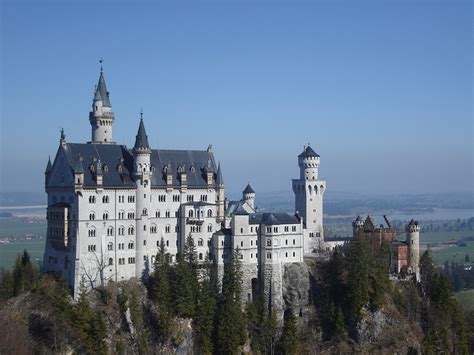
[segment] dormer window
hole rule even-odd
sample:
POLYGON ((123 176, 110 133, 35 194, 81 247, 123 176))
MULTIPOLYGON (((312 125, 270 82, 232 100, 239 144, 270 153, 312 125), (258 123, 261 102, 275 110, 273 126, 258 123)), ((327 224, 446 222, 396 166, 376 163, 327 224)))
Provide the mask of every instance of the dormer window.
POLYGON ((103 167, 103 171, 104 173, 108 173, 109 172, 109 168, 107 164, 104 164, 103 167))
POLYGON ((123 168, 122 164, 118 164, 120 165, 117 165, 117 170, 120 174, 121 173, 123 172, 123 168))
POLYGON ((191 166, 190 168, 190 172, 194 173, 195 171, 195 170, 194 166, 191 166))
POLYGON ((89 168, 92 173, 95 173, 95 167, 92 163, 89 168))

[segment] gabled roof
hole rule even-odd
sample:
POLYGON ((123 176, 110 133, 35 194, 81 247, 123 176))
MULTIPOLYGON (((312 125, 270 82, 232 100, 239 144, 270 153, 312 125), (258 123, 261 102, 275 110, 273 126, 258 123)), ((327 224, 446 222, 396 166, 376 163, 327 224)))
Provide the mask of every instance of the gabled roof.
POLYGON ((305 146, 304 150, 298 157, 304 158, 309 157, 320 157, 309 145, 307 146, 305 146))
POLYGON ((96 89, 94 97, 94 101, 102 101, 102 105, 106 107, 111 107, 109 96, 109 92, 107 90, 106 83, 105 85, 105 80, 102 69, 101 70, 98 83, 96 89))
POLYGON ((134 148, 134 149, 138 150, 143 149, 150 150, 150 148, 143 120, 141 117, 138 130, 136 137, 134 148))
POLYGON ((243 191, 244 194, 252 193, 256 193, 255 192, 250 185, 249 183, 243 191))

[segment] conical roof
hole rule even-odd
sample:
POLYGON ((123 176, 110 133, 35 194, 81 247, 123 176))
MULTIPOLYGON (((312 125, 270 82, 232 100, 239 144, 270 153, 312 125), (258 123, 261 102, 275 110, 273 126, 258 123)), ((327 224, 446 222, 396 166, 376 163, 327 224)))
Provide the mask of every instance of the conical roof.
POLYGON ((224 185, 224 183, 222 175, 220 162, 219 161, 218 167, 216 180, 216 184, 219 185, 224 185))
POLYGON ((244 190, 243 193, 246 194, 251 193, 255 193, 255 192, 250 185, 249 183, 244 190))
POLYGON ((309 145, 305 147, 304 150, 298 157, 306 158, 307 157, 320 157, 319 154, 317 154, 309 145))
POLYGON ((52 167, 51 161, 49 156, 48 159, 47 165, 45 170, 45 174, 49 173, 52 167))
POLYGON ((139 127, 136 137, 135 146, 134 144, 134 149, 143 150, 143 149, 150 150, 150 146, 149 145, 147 136, 143 120, 141 117, 139 127))
POLYGON ((109 93, 106 86, 105 81, 104 74, 103 76, 103 72, 101 69, 99 80, 96 89, 94 97, 94 101, 102 101, 102 105, 106 107, 111 107, 111 105, 109 97, 109 93))

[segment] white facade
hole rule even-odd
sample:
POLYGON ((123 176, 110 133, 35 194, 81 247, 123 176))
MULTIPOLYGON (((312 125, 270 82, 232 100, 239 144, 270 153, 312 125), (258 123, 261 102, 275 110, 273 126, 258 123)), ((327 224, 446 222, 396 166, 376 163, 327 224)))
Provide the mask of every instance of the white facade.
MULTIPOLYGON (((211 147, 200 151, 154 150, 150 149, 142 118, 133 149, 113 143, 112 128, 115 119, 101 72, 89 118, 92 128, 91 142, 84 144, 67 143, 63 134, 54 162, 48 165, 45 175, 45 186, 48 197, 48 232, 44 258, 44 270, 62 275, 75 292, 83 278, 89 286, 98 286, 110 280, 118 281, 147 276, 151 270, 162 239, 173 262, 184 246, 187 237, 191 236, 196 246, 198 261, 203 262, 209 253, 222 274, 223 265, 237 248, 245 271, 244 299, 252 299, 256 278, 274 275, 262 286, 267 297, 275 282, 279 286, 272 292, 281 296, 281 268, 287 263, 303 262, 303 254, 310 252, 323 237, 322 205, 325 181, 318 179, 319 157, 306 150, 299 157, 300 179, 293 180, 297 215, 258 212, 255 203, 255 193, 249 184, 243 192, 242 200, 234 201, 227 206, 225 202, 225 189, 220 167, 215 162, 211 147)), ((282 302, 278 296, 275 302, 282 302)))

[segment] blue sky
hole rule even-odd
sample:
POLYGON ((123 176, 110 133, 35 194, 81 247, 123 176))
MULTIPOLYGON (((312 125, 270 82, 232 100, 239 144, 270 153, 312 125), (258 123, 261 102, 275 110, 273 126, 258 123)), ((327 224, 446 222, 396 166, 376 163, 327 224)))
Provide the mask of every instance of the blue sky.
POLYGON ((43 173, 48 155, 54 156, 58 146, 60 128, 64 127, 68 142, 86 142, 91 138, 88 114, 99 71, 99 58, 104 57, 104 72, 116 118, 114 139, 129 146, 133 145, 142 106, 150 144, 155 148, 204 149, 212 143, 217 160, 221 161, 228 191, 236 195, 249 181, 257 191, 290 190, 292 178, 298 177, 297 156, 308 141, 321 156, 321 176, 328 180, 328 190, 370 193, 396 193, 474 191, 472 32, 472 6, 470 1, 315 1, 308 2, 236 1, 204 2, 168 1, 3 1, 1 11, 2 33, 0 191, 42 191, 43 173))

